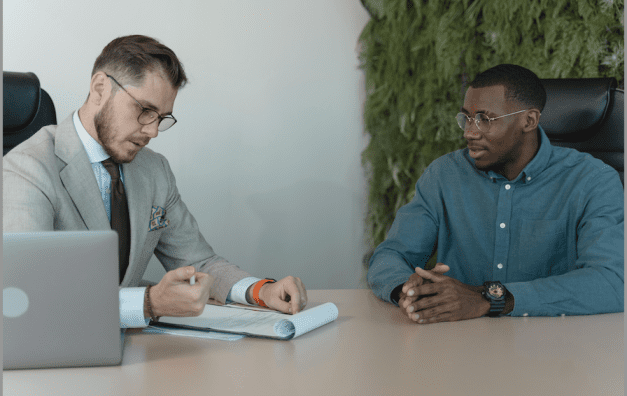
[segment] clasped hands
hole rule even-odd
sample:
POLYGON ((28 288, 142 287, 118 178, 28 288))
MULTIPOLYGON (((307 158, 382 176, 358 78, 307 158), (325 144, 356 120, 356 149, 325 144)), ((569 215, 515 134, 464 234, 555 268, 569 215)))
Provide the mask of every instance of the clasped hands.
MULTIPOLYGON (((208 274, 196 271, 194 267, 188 266, 167 272, 159 283, 150 289, 150 302, 155 316, 171 316, 175 317, 198 316, 202 313, 209 299, 210 289, 214 281, 214 277, 208 274), (190 285, 189 281, 195 275, 195 285, 190 285)), ((259 294, 260 299, 270 308, 286 313, 298 313, 307 305, 307 296, 305 288, 301 280, 296 277, 288 276, 274 283, 265 283, 261 288, 259 294)), ((145 315, 148 316, 145 308, 145 315)))
POLYGON ((399 307, 404 314, 414 321, 421 324, 449 321, 456 321, 481 317, 489 312, 490 304, 481 294, 481 287, 467 285, 457 280, 444 275, 443 274, 451 269, 443 263, 437 263, 433 269, 428 271, 418 267, 403 286, 399 297, 399 307))

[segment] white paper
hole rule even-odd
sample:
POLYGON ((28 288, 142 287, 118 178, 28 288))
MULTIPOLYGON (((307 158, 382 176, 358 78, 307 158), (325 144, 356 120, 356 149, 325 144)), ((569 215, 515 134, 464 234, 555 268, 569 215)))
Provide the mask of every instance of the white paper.
POLYGON ((199 338, 211 339, 215 339, 229 341, 233 341, 240 340, 245 335, 224 333, 219 332, 202 330, 180 329, 167 328, 155 326, 150 325, 142 330, 143 333, 154 334, 166 334, 199 338))
POLYGON ((338 315, 337 307, 332 303, 326 303, 303 311, 295 315, 290 315, 277 312, 231 305, 219 306, 207 304, 202 314, 197 317, 161 317, 158 323, 163 323, 200 329, 213 330, 223 332, 282 339, 287 340, 301 335, 326 324, 336 319, 338 315))
POLYGON ((290 317, 289 321, 294 324, 295 330, 294 338, 322 326, 335 320, 338 316, 338 310, 334 303, 326 303, 306 310, 294 315, 286 315, 290 317))

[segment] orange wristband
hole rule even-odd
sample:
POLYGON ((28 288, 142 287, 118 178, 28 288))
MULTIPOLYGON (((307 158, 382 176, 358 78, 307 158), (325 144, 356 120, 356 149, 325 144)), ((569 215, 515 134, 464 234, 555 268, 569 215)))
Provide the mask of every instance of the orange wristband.
POLYGON ((261 280, 256 283, 253 289, 253 299, 259 306, 263 307, 267 307, 267 306, 259 297, 259 293, 261 288, 265 283, 269 282, 273 283, 277 281, 276 280, 268 278, 261 280))

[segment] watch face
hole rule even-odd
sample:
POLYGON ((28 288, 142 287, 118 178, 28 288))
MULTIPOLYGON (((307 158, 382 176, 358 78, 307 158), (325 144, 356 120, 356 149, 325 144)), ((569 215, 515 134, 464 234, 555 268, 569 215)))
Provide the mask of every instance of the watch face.
POLYGON ((487 291, 492 297, 497 298, 497 299, 502 297, 504 293, 503 287, 497 284, 492 284, 488 287, 487 291))

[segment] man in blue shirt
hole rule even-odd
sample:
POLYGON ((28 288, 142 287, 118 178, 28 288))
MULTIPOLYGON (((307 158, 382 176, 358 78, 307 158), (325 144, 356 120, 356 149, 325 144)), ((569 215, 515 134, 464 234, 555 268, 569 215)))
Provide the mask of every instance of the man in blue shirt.
POLYGON ((368 279, 375 294, 381 299, 397 304, 408 317, 418 323, 464 320, 484 316, 550 316, 618 312, 624 310, 624 192, 617 172, 601 161, 576 150, 552 146, 539 123, 547 94, 534 72, 516 65, 498 65, 478 75, 467 90, 463 107, 456 119, 468 143, 467 148, 444 155, 431 163, 417 182, 415 197, 399 210, 385 241, 378 246, 371 258, 368 279), (434 269, 425 272, 424 266, 437 249, 438 263, 434 269))

